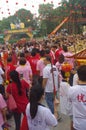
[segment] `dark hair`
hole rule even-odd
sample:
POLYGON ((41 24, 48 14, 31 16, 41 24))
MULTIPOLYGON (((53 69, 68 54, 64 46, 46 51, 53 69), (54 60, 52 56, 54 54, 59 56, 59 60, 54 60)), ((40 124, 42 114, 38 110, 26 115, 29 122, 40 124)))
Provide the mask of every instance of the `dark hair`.
POLYGON ((12 62, 12 57, 10 55, 7 59, 7 62, 12 62))
POLYGON ((40 51, 40 56, 43 57, 45 56, 45 51, 43 50, 40 51))
POLYGON ((21 65, 25 65, 26 63, 26 59, 22 57, 21 59, 20 57, 19 64, 21 65))
POLYGON ((60 54, 58 58, 59 62, 59 63, 63 63, 64 61, 64 55, 62 54, 60 54))
POLYGON ((36 56, 36 49, 33 49, 31 53, 31 56, 36 56))
POLYGON ((61 74, 63 78, 63 79, 67 78, 64 71, 62 70, 61 69, 61 74))
POLYGON ((51 62, 51 57, 50 56, 46 56, 45 59, 50 62, 51 62))
POLYGON ((25 53, 28 53, 30 51, 26 50, 25 49, 25 53))
POLYGON ((39 102, 41 98, 44 93, 44 89, 42 88, 43 87, 38 84, 36 84, 32 86, 30 90, 30 99, 29 97, 30 103, 30 114, 32 119, 34 119, 37 113, 38 107, 38 102, 39 102))
POLYGON ((22 88, 21 83, 19 77, 19 73, 15 70, 14 70, 10 72, 10 77, 12 80, 13 81, 16 83, 18 90, 18 94, 21 95, 22 95, 21 86, 22 88))
POLYGON ((25 57, 25 54, 22 52, 20 52, 20 57, 25 57))
POLYGON ((83 65, 79 67, 77 71, 79 79, 79 80, 84 81, 86 81, 86 65, 83 65))
POLYGON ((48 48, 46 49, 45 50, 45 54, 50 54, 50 49, 48 48))
POLYGON ((63 45, 63 48, 64 52, 68 52, 68 49, 66 45, 63 45))

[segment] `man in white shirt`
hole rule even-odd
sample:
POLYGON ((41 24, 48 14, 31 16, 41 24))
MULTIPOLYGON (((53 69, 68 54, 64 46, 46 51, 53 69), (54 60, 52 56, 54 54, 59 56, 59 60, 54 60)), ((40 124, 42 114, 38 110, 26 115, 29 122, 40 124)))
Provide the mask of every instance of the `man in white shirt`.
POLYGON ((43 86, 45 89, 45 98, 48 105, 52 113, 54 113, 54 88, 57 93, 58 87, 58 72, 56 67, 57 66, 51 65, 51 58, 50 57, 46 57, 44 61, 45 65, 46 65, 44 69, 43 70, 43 86))
POLYGON ((80 66, 77 71, 79 81, 78 79, 78 85, 76 85, 73 87, 69 88, 69 100, 72 101, 73 109, 73 126, 75 130, 86 130, 86 65, 82 65, 84 66, 80 66))

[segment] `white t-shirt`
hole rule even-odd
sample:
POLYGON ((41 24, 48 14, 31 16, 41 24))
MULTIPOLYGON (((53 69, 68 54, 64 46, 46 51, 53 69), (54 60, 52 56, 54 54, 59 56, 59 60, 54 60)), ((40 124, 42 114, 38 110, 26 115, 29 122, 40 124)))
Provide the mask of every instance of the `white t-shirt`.
POLYGON ((70 102, 68 102, 68 91, 70 87, 70 85, 65 81, 61 81, 60 86, 60 107, 61 113, 65 114, 66 115, 72 115, 72 103, 70 102))
POLYGON ((76 85, 70 88, 69 89, 69 100, 73 101, 72 102, 73 108, 73 118, 74 128, 78 130, 86 130, 86 85, 76 85))
POLYGON ((78 73, 74 74, 73 79, 73 86, 78 84, 78 74, 76 74, 78 73))
POLYGON ((4 83, 3 82, 3 79, 1 75, 5 74, 4 73, 4 72, 0 66, 0 84, 4 83))
POLYGON ((29 103, 26 108, 26 113, 29 129, 30 130, 50 130, 49 127, 50 126, 56 126, 58 124, 56 118, 55 117, 48 108, 44 107, 45 106, 38 105, 38 110, 36 115, 34 119, 31 119, 30 112, 30 103, 29 103))
MULTIPOLYGON (((53 82, 53 78, 51 70, 51 64, 49 64, 46 66, 45 67, 43 70, 43 78, 47 78, 48 79, 45 87, 45 92, 53 92, 54 88, 53 82)), ((56 66, 53 65, 53 68, 54 72, 53 70, 54 78, 54 79, 56 91, 58 90, 58 71, 56 67, 56 66)))

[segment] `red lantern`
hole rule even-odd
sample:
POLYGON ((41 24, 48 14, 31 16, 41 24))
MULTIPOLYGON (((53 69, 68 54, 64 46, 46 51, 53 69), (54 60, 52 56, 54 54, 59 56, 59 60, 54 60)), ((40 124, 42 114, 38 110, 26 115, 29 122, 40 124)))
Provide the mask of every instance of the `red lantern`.
POLYGON ((6 9, 9 11, 11 9, 6 9))
POLYGON ((10 15, 10 11, 8 14, 10 15))
POLYGON ((26 4, 23 5, 26 6, 26 4))
POLYGON ((59 6, 61 3, 58 3, 59 6))
POLYGON ((18 5, 18 2, 16 2, 16 5, 18 5))
POLYGON ((63 5, 66 7, 66 4, 63 5))
POLYGON ((72 7, 72 4, 68 5, 71 7, 72 7))
POLYGON ((43 1, 46 2, 46 0, 43 1))
POLYGON ((51 1, 51 4, 53 4, 53 1, 51 1))
POLYGON ((8 3, 8 0, 5 2, 8 3))
POLYGON ((0 12, 3 14, 5 12, 0 12))
POLYGON ((34 5, 31 6, 34 8, 34 5))

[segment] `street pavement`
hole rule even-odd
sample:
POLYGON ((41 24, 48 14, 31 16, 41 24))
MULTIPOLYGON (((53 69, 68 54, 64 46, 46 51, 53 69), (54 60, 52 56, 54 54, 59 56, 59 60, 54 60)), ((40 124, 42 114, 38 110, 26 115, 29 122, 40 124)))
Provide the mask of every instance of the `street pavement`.
MULTIPOLYGON (((62 115, 62 120, 58 122, 58 123, 57 127, 51 128, 51 130, 70 130, 70 120, 68 116, 62 115)), ((12 126, 8 129, 11 130, 15 130, 15 126, 13 117, 9 120, 8 119, 8 123, 12 126)))
MULTIPOLYGON (((51 130, 70 130, 70 118, 68 116, 61 114, 60 115, 62 119, 58 122, 58 123, 57 127, 51 128, 51 130)), ((15 130, 14 118, 12 117, 9 121, 8 119, 8 124, 9 124, 12 126, 8 129, 11 130, 15 130)), ((45 101, 43 101, 43 104, 47 106, 45 101)), ((60 110, 60 108, 57 109, 60 110)))

